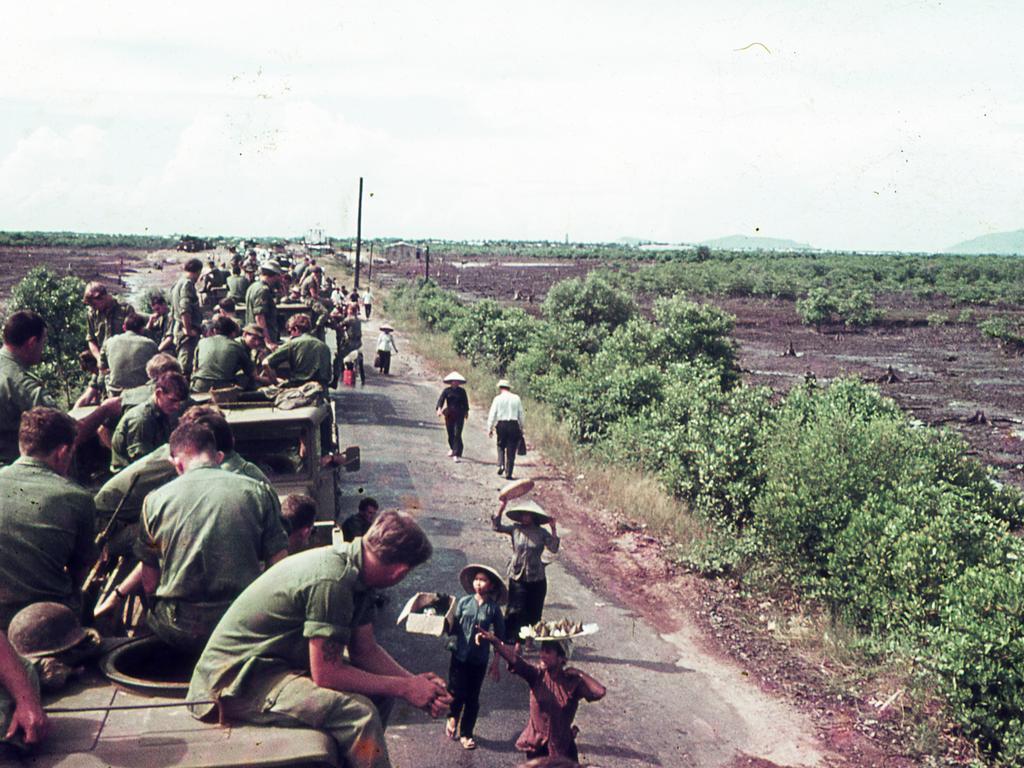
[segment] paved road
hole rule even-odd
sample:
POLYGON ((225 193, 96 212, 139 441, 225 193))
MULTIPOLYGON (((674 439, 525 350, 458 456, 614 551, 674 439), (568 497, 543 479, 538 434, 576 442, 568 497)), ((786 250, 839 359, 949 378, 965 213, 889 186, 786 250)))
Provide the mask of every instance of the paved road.
MULTIPOLYGON (((573 530, 559 526, 564 551, 548 568, 549 589, 545 615, 596 621, 602 630, 577 648, 573 661, 607 685, 610 692, 602 702, 581 705, 577 720, 583 764, 629 768, 651 766, 715 768, 745 754, 785 766, 820 765, 823 759, 812 742, 813 727, 788 707, 771 700, 747 683, 740 672, 699 652, 685 630, 672 637, 663 636, 623 605, 585 586, 586 564, 572 564, 573 530)), ((416 591, 460 592, 456 574, 468 562, 489 563, 503 572, 509 549, 508 537, 491 532, 488 521, 502 480, 495 474, 493 443, 486 437, 484 422, 491 393, 470 393, 474 409, 466 431, 466 459, 457 465, 448 457, 443 425, 434 415, 434 403, 441 387, 399 333, 396 337, 401 353, 393 358, 392 376, 385 378, 368 368, 366 387, 346 388, 336 398, 343 443, 362 446, 362 470, 345 476, 345 508, 354 512, 359 488, 386 507, 398 506, 414 512, 434 543, 434 558, 396 587, 378 622, 377 633, 384 646, 412 671, 432 670, 446 677, 449 657, 442 638, 407 634, 393 623, 403 602, 416 591)), ((522 681, 504 673, 501 682, 485 681, 476 735, 479 749, 469 753, 443 736, 443 720, 435 721, 403 704, 397 707, 387 734, 393 761, 400 768, 516 766, 520 761, 513 744, 527 718, 528 690, 522 681)), ((371 363, 379 316, 363 327, 367 364, 371 363)), ((538 457, 527 457, 517 464, 517 478, 543 470, 538 457)))

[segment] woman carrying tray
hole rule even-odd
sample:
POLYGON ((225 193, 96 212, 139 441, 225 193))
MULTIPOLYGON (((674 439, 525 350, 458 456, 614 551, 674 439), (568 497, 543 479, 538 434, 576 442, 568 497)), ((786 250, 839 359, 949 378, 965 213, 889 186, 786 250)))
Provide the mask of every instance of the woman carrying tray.
POLYGON ((531 500, 516 499, 509 502, 507 493, 503 491, 498 510, 492 517, 492 530, 510 535, 512 540, 513 553, 508 565, 509 591, 508 609, 505 620, 505 640, 512 643, 518 642, 520 626, 533 624, 541 619, 547 588, 545 567, 542 556, 545 549, 552 553, 558 553, 560 543, 554 518, 543 510, 540 505, 531 500), (512 521, 512 525, 502 523, 503 512, 512 521), (550 532, 540 526, 550 524, 550 532))

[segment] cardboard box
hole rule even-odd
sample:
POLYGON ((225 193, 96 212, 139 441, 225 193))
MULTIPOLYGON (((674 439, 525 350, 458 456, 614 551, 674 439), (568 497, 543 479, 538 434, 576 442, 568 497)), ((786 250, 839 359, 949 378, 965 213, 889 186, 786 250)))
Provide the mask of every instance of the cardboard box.
POLYGON ((396 622, 400 624, 404 619, 406 623, 406 631, 411 633, 424 634, 439 637, 447 633, 454 623, 455 600, 452 596, 431 592, 419 592, 409 599, 403 608, 396 622), (423 613, 424 609, 440 601, 447 600, 447 607, 443 614, 439 608, 436 614, 432 615, 423 613))

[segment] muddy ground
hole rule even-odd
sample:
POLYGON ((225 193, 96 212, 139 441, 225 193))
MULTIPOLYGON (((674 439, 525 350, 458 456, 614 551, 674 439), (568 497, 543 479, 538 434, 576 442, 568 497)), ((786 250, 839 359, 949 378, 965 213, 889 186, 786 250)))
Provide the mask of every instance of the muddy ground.
MULTIPOLYGON (((915 418, 930 425, 953 427, 966 438, 974 456, 997 469, 1002 480, 1024 488, 1024 427, 1024 381, 1020 374, 1022 360, 979 332, 976 324, 992 314, 1024 316, 1020 310, 954 306, 946 300, 923 300, 907 296, 886 296, 879 301, 887 319, 881 325, 861 331, 848 331, 839 326, 819 331, 801 324, 792 300, 707 297, 693 295, 693 299, 713 303, 736 317, 735 337, 746 382, 769 387, 782 394, 811 374, 821 383, 842 375, 875 382, 915 418), (943 314, 950 322, 936 326, 928 324, 929 315, 943 314), (957 322, 966 308, 971 319, 957 322), (785 355, 792 343, 793 356, 785 355)), ((608 266, 599 261, 461 259, 457 261, 434 258, 430 273, 442 286, 473 296, 495 298, 537 313, 550 284, 608 266)), ((423 274, 423 264, 376 264, 377 279, 389 281, 423 274)))

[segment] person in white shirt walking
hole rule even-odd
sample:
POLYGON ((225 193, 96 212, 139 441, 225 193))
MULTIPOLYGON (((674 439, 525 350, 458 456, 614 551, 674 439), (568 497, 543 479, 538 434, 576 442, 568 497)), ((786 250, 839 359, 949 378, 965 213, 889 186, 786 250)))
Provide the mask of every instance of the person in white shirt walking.
POLYGON ((391 358, 392 353, 398 353, 392 334, 393 328, 387 325, 382 325, 380 329, 380 334, 377 340, 375 366, 383 375, 389 375, 391 358))
POLYGON ((498 383, 499 394, 493 399, 488 416, 488 437, 497 432, 498 475, 505 474, 507 479, 512 479, 517 449, 523 436, 524 418, 523 406, 519 396, 511 392, 511 385, 507 379, 501 379, 498 383))
POLYGON ((371 315, 372 309, 373 295, 371 290, 368 286, 363 293, 361 299, 363 310, 365 314, 365 318, 369 320, 371 315))

